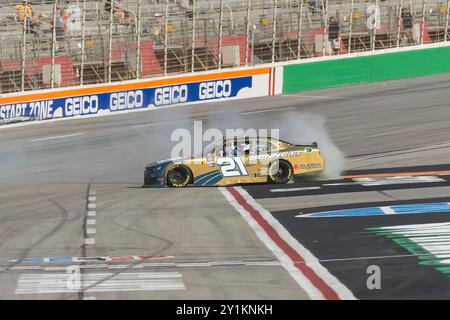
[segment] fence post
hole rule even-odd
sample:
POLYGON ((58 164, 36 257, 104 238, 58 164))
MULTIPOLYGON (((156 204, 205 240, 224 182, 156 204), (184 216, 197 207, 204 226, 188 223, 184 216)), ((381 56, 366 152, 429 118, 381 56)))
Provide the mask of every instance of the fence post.
POLYGON ((375 0, 375 20, 373 28, 373 34, 371 46, 372 46, 372 52, 375 51, 376 39, 377 32, 378 16, 378 12, 380 15, 380 19, 381 17, 381 12, 379 13, 378 11, 380 10, 378 6, 378 0, 375 0))
POLYGON ((348 46, 348 54, 352 53, 351 52, 352 39, 353 23, 354 5, 354 0, 351 0, 350 19, 349 33, 348 46))
POLYGON ((443 41, 447 42, 448 41, 449 29, 448 31, 449 27, 449 16, 450 4, 450 0, 447 0, 447 8, 446 17, 445 34, 445 40, 443 41))
POLYGON ((55 57, 56 31, 56 19, 57 11, 56 13, 57 7, 57 0, 53 5, 53 17, 52 22, 53 26, 52 27, 52 38, 51 57, 51 69, 50 88, 52 89, 54 88, 54 84, 55 62, 55 57))
POLYGON ((192 40, 191 59, 191 71, 194 72, 195 70, 195 36, 196 28, 195 30, 196 22, 196 16, 197 12, 196 7, 196 0, 193 0, 193 8, 192 27, 192 40))
POLYGON ((328 20, 328 0, 322 1, 322 16, 324 20, 323 38, 322 41, 322 54, 325 55, 326 51, 326 40, 325 40, 327 33, 326 33, 328 29, 329 25, 328 20))
POLYGON ((137 40, 136 47, 137 52, 136 55, 136 79, 140 79, 141 75, 141 51, 140 53, 141 47, 141 0, 138 0, 137 14, 136 21, 137 28, 136 29, 137 34, 136 35, 136 42, 137 40))
POLYGON ((276 62, 275 61, 276 51, 275 45, 276 43, 276 39, 277 21, 277 0, 273 0, 273 23, 272 42, 272 63, 276 62))
POLYGON ((83 1, 83 5, 82 28, 82 33, 81 46, 82 44, 81 53, 81 62, 80 69, 81 67, 80 74, 80 85, 82 86, 84 83, 84 75, 85 55, 85 27, 86 7, 86 1, 83 1))
MULTIPOLYGON (((25 91, 25 78, 26 58, 26 48, 27 28, 27 22, 28 18, 26 12, 27 14, 27 11, 25 7, 24 12, 23 32, 22 37, 22 61, 21 72, 22 70, 21 79, 21 91, 25 91)), ((29 5, 29 0, 26 0, 26 7, 29 5)))
POLYGON ((298 11, 298 49, 297 47, 298 53, 298 60, 302 59, 301 58, 301 54, 302 36, 302 31, 303 9, 304 1, 302 0, 300 0, 300 5, 298 11))
MULTIPOLYGON (((251 10, 251 0, 248 0, 247 3, 247 8, 246 35, 246 42, 245 61, 245 66, 248 66, 249 54, 250 54, 249 50, 250 42, 250 28, 251 10)), ((253 46, 252 49, 253 51, 253 46)))
POLYGON ((425 20, 426 8, 427 0, 423 0, 422 17, 421 29, 420 38, 420 44, 423 45, 424 41, 424 36, 425 20))
POLYGON ((402 0, 399 0, 398 18, 397 38, 397 49, 399 48, 400 44, 400 37, 402 21, 401 17, 402 9, 402 0))
POLYGON ((223 27, 223 0, 220 0, 220 4, 219 23, 219 39, 218 66, 219 71, 222 67, 222 45, 223 27))
POLYGON ((111 67, 112 61, 112 44, 113 38, 112 40, 113 34, 113 14, 114 0, 111 0, 110 22, 109 27, 109 37, 108 56, 108 82, 111 82, 112 80, 112 65, 111 67))
POLYGON ((164 76, 167 76, 168 72, 168 24, 169 4, 169 0, 166 0, 165 3, 165 17, 164 36, 164 76))

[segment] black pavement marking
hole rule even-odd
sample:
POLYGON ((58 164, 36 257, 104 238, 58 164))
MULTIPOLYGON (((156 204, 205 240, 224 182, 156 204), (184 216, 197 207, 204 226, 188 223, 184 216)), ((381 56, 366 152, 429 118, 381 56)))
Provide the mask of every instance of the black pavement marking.
MULTIPOLYGON (((417 199, 402 200, 384 201, 379 201, 360 203, 351 203, 339 205, 319 206, 315 207, 294 209, 276 211, 272 211, 272 213, 285 214, 295 214, 297 215, 301 213, 306 214, 317 212, 329 211, 354 209, 358 208, 379 207, 399 205, 416 204, 421 203, 425 203, 450 202, 450 197, 441 197, 437 198, 417 199)), ((450 218, 450 212, 443 212, 448 214, 450 218)), ((323 219, 323 217, 317 217, 316 219, 323 219)), ((422 213, 425 214, 431 214, 429 213, 422 213)), ((408 213, 403 215, 409 215, 408 213)), ((388 216, 387 214, 382 216, 388 216)))
POLYGON ((418 257, 404 257, 411 253, 396 244, 390 239, 384 236, 366 233, 366 228, 427 223, 450 222, 450 215, 436 213, 405 215, 396 215, 338 218, 321 218, 303 219, 295 218, 296 213, 276 212, 272 215, 286 228, 288 232, 320 260, 335 259, 349 259, 363 257, 374 257, 397 256, 384 259, 343 260, 337 261, 321 262, 325 267, 353 292, 358 299, 448 299, 450 295, 450 278, 431 267, 420 265, 418 257), (367 277, 367 267, 373 264, 378 265, 381 269, 381 290, 369 290, 366 285, 367 277))
POLYGON ((390 173, 414 172, 438 171, 443 171, 450 170, 450 164, 442 164, 438 165, 417 166, 405 167, 384 168, 374 169, 349 170, 342 173, 342 176, 355 175, 371 174, 390 173))
POLYGON ((358 182, 351 179, 322 181, 318 182, 312 182, 298 183, 282 185, 254 185, 244 186, 245 190, 255 199, 268 198, 273 198, 299 196, 333 194, 354 192, 381 191, 407 189, 438 187, 443 187, 450 186, 450 175, 436 176, 445 181, 439 182, 423 182, 391 184, 384 184, 369 186, 365 186, 358 182), (320 189, 279 192, 272 192, 269 190, 276 189, 307 188, 309 187, 320 187, 320 189), (329 184, 337 184, 342 183, 345 185, 326 185, 329 184))

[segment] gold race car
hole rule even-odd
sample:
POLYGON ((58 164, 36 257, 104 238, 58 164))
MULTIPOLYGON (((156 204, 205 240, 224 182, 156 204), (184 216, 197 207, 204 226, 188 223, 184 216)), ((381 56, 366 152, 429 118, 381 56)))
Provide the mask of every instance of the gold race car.
POLYGON ((145 169, 144 186, 150 186, 155 185, 173 187, 185 187, 189 185, 200 186, 221 186, 241 184, 265 183, 284 184, 292 180, 294 176, 322 172, 324 168, 324 160, 315 142, 310 145, 296 145, 283 141, 271 138, 257 138, 250 138, 225 140, 201 157, 193 157, 175 160, 164 160, 149 164, 145 169))

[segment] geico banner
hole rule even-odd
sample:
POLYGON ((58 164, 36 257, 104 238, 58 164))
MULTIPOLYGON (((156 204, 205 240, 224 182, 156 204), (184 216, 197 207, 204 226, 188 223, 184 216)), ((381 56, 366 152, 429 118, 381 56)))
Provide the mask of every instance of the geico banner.
POLYGON ((224 72, 230 75, 239 75, 238 77, 220 78, 221 73, 216 74, 218 79, 214 79, 215 75, 208 74, 143 82, 113 85, 111 88, 103 86, 97 88, 78 88, 67 91, 66 96, 64 91, 54 93, 28 94, 34 101, 27 101, 27 95, 17 97, 17 102, 3 104, 1 100, 16 100, 10 97, 4 99, 0 97, 0 119, 6 120, 19 119, 32 119, 41 120, 89 115, 96 115, 143 109, 157 108, 172 105, 233 98, 241 98, 262 96, 275 94, 275 73, 274 68, 262 68, 255 71, 255 69, 247 70, 248 76, 244 70, 237 72, 224 72), (152 84, 166 81, 167 85, 153 87, 152 84), (110 88, 125 89, 111 91, 110 88), (82 93, 78 95, 73 95, 78 91, 82 93), (188 81, 192 79, 199 80, 194 82, 188 81), (88 91, 92 94, 82 94, 88 91))

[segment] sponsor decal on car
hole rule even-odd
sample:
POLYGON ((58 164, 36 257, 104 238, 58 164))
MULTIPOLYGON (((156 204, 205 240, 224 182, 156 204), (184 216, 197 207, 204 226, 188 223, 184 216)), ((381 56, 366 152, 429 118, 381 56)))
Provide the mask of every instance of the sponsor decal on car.
POLYGON ((288 152, 266 153, 265 154, 257 155, 250 155, 249 158, 250 161, 261 160, 266 160, 279 159, 281 158, 299 156, 301 153, 301 151, 290 151, 288 152))

